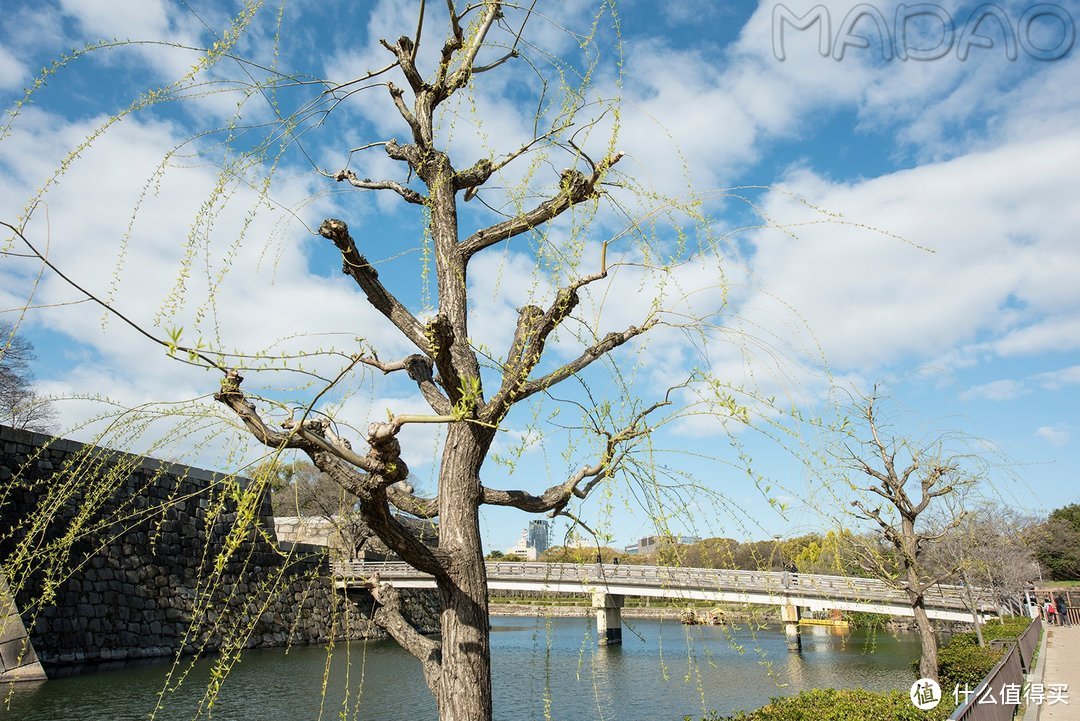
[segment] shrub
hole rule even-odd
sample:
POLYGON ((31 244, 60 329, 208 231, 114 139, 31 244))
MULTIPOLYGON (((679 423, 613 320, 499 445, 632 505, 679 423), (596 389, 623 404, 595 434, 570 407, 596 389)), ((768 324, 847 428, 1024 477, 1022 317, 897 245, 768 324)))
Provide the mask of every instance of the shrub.
POLYGON ((999 647, 970 645, 954 645, 950 643, 939 651, 938 667, 939 681, 944 690, 950 691, 958 684, 962 686, 966 684, 972 688, 979 683, 1003 656, 1007 648, 999 647))
MULTIPOLYGON (((977 635, 973 632, 956 633, 939 651, 938 670, 941 687, 947 692, 958 684, 973 687, 979 683, 1007 651, 1007 645, 995 647, 991 646, 981 647, 977 646, 977 635)), ((993 621, 982 627, 984 639, 987 643, 994 640, 1019 638, 1031 621, 1023 617, 1007 617, 1001 621, 993 621)))
POLYGON ((908 694, 898 691, 876 692, 861 690, 814 689, 794 696, 773 698, 768 705, 751 712, 740 712, 730 717, 722 717, 713 712, 702 721, 805 721, 809 719, 816 721, 940 721, 948 718, 953 705, 947 692, 942 704, 932 711, 921 711, 912 704, 908 694))

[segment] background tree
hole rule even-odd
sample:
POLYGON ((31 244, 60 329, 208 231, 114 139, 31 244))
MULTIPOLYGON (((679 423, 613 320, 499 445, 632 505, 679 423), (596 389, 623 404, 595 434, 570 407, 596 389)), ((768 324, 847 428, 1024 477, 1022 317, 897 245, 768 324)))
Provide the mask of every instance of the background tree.
POLYGON ((32 362, 37 358, 30 342, 18 335, 12 323, 0 320, 0 421, 13 427, 38 432, 48 432, 55 421, 55 410, 49 400, 36 393, 33 386, 32 362))
POLYGON ((885 434, 886 426, 879 414, 880 398, 876 390, 856 407, 863 436, 853 435, 853 443, 846 446, 839 460, 851 471, 848 481, 852 489, 871 494, 850 502, 857 517, 874 525, 886 545, 893 553, 892 559, 869 548, 863 555, 864 566, 875 575, 901 588, 908 596, 921 644, 919 676, 938 680, 938 647, 936 635, 925 609, 925 593, 953 573, 955 569, 936 571, 928 562, 927 547, 954 529, 963 517, 949 518, 940 529, 929 528, 925 514, 943 505, 943 500, 971 485, 975 479, 961 467, 961 456, 947 453, 944 438, 938 437, 924 443, 885 434))
POLYGON ((1046 521, 1030 531, 1028 535, 1035 549, 1035 553, 1039 562, 1046 570, 1046 575, 1057 581, 1080 580, 1080 504, 1071 504, 1052 511, 1046 521))
MULTIPOLYGON (((945 531, 938 542, 929 549, 927 564, 940 575, 951 573, 950 581, 962 584, 968 589, 967 599, 972 615, 978 615, 983 599, 976 599, 971 589, 975 587, 988 591, 1001 607, 1018 616, 1023 610, 1024 591, 1040 575, 1033 549, 1027 540, 1035 524, 1034 520, 1010 509, 999 502, 963 500, 945 512, 944 516, 933 524, 945 531)), ((981 629, 975 628, 982 646, 981 629)))
POLYGON ((357 507, 360 500, 308 462, 300 460, 255 469, 255 475, 268 475, 271 479, 271 502, 275 516, 292 516, 318 518, 326 522, 336 540, 331 538, 331 548, 341 553, 345 560, 356 560, 372 535, 357 507))

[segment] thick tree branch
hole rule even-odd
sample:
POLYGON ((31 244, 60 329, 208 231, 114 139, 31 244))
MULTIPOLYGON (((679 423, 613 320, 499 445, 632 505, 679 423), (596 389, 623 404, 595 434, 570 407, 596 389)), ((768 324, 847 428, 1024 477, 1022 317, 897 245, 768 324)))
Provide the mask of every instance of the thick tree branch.
POLYGON ((410 203, 422 205, 426 202, 426 198, 418 192, 395 181, 373 181, 369 179, 361 179, 351 170, 343 170, 338 172, 334 179, 338 182, 347 181, 352 186, 363 189, 376 190, 391 190, 397 193, 403 198, 410 203))
POLYGON ((579 303, 578 290, 590 283, 607 277, 606 246, 601 256, 601 271, 581 278, 556 292, 556 299, 545 313, 534 306, 527 306, 519 311, 519 320, 504 366, 502 383, 500 389, 488 404, 484 417, 487 422, 497 422, 517 399, 517 394, 526 383, 530 374, 542 358, 548 337, 571 313, 579 303))
POLYGON ((332 241, 342 254, 343 260, 343 272, 353 278, 364 292, 370 304, 388 319, 422 352, 428 353, 429 347, 423 326, 382 284, 378 279, 378 273, 358 251, 345 222, 337 219, 327 219, 320 225, 319 234, 332 241))
POLYGON ((416 496, 406 484, 399 483, 388 487, 386 491, 389 502, 400 510, 418 518, 427 519, 436 518, 439 514, 439 497, 425 498, 416 496))
MULTIPOLYGON (((467 84, 474 70, 474 65, 477 54, 494 22, 502 16, 501 2, 493 1, 488 4, 486 13, 481 21, 480 26, 467 47, 465 47, 461 65, 445 84, 444 92, 446 97, 467 84)), ((454 33, 458 43, 462 43, 462 37, 454 33)), ((459 23, 456 28, 460 31, 459 23)))
POLYGON ((409 468, 400 457, 400 445, 395 436, 401 423, 378 423, 370 425, 367 439, 371 449, 366 457, 352 451, 350 443, 342 439, 324 437, 329 425, 326 421, 288 422, 287 433, 272 431, 259 416, 252 404, 248 402, 240 388, 243 378, 231 370, 214 398, 232 409, 259 441, 274 449, 295 448, 304 451, 317 467, 360 501, 360 515, 372 530, 393 550, 415 567, 438 577, 445 577, 445 559, 440 558, 440 552, 429 548, 420 541, 389 512, 388 495, 403 496, 404 490, 388 492, 387 488, 405 481, 409 468))
POLYGON ((256 439, 268 447, 273 449, 294 448, 310 453, 326 452, 369 473, 376 474, 387 472, 385 466, 373 458, 359 456, 345 444, 335 444, 320 436, 318 431, 326 426, 324 421, 309 421, 304 424, 294 424, 283 432, 274 431, 269 428, 246 397, 240 387, 244 378, 234 370, 229 370, 214 398, 233 410, 256 439))
POLYGON ((400 646, 421 661, 426 682, 438 701, 442 663, 441 642, 423 635, 405 618, 401 611, 400 592, 388 584, 381 584, 376 573, 372 578, 371 594, 380 605, 375 614, 374 621, 396 640, 400 646))
POLYGON ((422 125, 416 114, 411 111, 403 100, 403 91, 392 83, 388 83, 387 86, 395 106, 403 118, 409 126, 414 138, 415 142, 422 146, 426 145, 422 125))
POLYGON ((520 490, 502 490, 483 487, 481 500, 482 504, 514 507, 527 512, 538 513, 551 511, 556 515, 566 506, 573 497, 585 499, 596 485, 610 474, 606 463, 602 462, 592 466, 584 467, 564 482, 550 487, 539 496, 520 490), (579 485, 586 479, 590 480, 583 486, 579 485))
POLYGON ((511 238, 551 221, 573 206, 595 196, 599 191, 597 186, 606 171, 623 157, 623 153, 617 153, 598 164, 593 173, 589 177, 575 169, 565 169, 561 174, 559 192, 555 197, 545 201, 529 211, 476 232, 461 242, 461 248, 466 258, 492 245, 511 238))
POLYGON ((430 548, 423 543, 389 511, 388 488, 406 483, 409 470, 400 455, 400 444, 396 436, 401 424, 391 423, 372 423, 368 428, 367 441, 370 446, 368 458, 384 469, 379 473, 360 474, 334 454, 325 452, 307 452, 314 464, 333 480, 360 499, 359 507, 362 518, 387 546, 416 568, 433 575, 438 579, 445 579, 448 560, 444 552, 430 548))
POLYGON ((415 56, 416 46, 413 40, 407 36, 400 36, 395 45, 391 45, 384 39, 379 39, 380 44, 396 56, 400 67, 414 93, 422 92, 428 87, 423 80, 418 71, 415 64, 415 56))
POLYGON ((586 349, 579 357, 550 373, 540 378, 523 383, 518 391, 514 393, 515 402, 521 400, 551 387, 588 367, 596 360, 635 337, 644 333, 656 325, 658 319, 652 318, 640 326, 632 326, 623 332, 612 332, 606 335, 602 340, 586 349))
POLYGON ((412 170, 418 171, 421 165, 421 154, 419 148, 415 145, 410 144, 402 145, 398 143, 394 138, 385 143, 385 150, 388 156, 392 159, 408 163, 412 170))
POLYGON ((453 6, 453 0, 447 0, 450 18, 450 34, 445 41, 441 51, 441 57, 434 84, 434 90, 437 95, 435 99, 436 105, 450 95, 446 88, 446 79, 453 56, 464 44, 464 34, 460 24, 460 19, 453 6))
POLYGON ((452 349, 456 337, 452 326, 448 318, 441 312, 435 315, 425 326, 425 336, 429 344, 428 351, 430 355, 434 360, 435 368, 440 372, 437 380, 446 391, 453 403, 460 399, 462 382, 453 360, 452 349))

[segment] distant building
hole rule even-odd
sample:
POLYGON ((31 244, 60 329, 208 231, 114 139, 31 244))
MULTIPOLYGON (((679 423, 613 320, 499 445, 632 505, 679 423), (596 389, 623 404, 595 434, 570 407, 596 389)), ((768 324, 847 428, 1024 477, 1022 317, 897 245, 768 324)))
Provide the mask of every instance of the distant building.
POLYGON ((550 547, 550 525, 548 521, 542 519, 530 520, 527 531, 528 535, 528 545, 536 549, 537 555, 541 554, 550 547))
POLYGON ((507 556, 512 556, 527 561, 535 561, 546 550, 550 547, 550 523, 544 519, 531 520, 529 524, 524 530, 516 545, 505 552, 507 556))
POLYGON ((652 535, 646 537, 640 538, 636 544, 630 544, 624 548, 624 552, 631 555, 640 554, 649 554, 658 550, 660 546, 665 544, 680 545, 689 545, 701 541, 699 537, 686 535, 678 536, 672 536, 652 535))

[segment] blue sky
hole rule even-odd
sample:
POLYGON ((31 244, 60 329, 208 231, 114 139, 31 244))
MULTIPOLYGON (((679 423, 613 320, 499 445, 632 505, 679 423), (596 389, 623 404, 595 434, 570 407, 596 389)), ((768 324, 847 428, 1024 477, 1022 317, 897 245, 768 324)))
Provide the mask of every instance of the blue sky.
MULTIPOLYGON (((715 315, 723 325, 692 340, 670 328, 616 358, 643 399, 695 366, 828 419, 849 394, 885 384, 903 434, 958 430, 1006 454, 1009 468, 990 468, 996 497, 1038 513, 1079 499, 1080 369, 1080 62, 1072 45, 1080 6, 1066 1, 1033 15, 1033 3, 995 3, 1017 40, 1014 59, 994 18, 971 27, 972 3, 948 3, 906 24, 908 49, 943 48, 934 60, 884 58, 872 18, 851 15, 853 3, 827 3, 830 57, 820 56, 818 26, 775 33, 777 4, 624 1, 617 5, 621 66, 612 13, 585 3, 539 3, 525 30, 530 54, 562 56, 571 76, 599 52, 589 98, 623 101, 580 138, 587 153, 604 155, 617 116, 621 173, 670 198, 696 191, 720 244, 669 271, 666 281, 632 266, 581 305, 580 328, 601 333, 640 321, 651 300, 681 289, 686 312, 715 315), (961 60, 956 49, 973 33, 991 38, 961 60), (596 18, 595 44, 583 50, 564 29, 587 33, 596 18)), ((377 152, 347 150, 407 133, 382 88, 351 96, 282 153, 266 203, 256 196, 267 161, 225 179, 229 203, 214 209, 210 226, 196 222, 228 156, 220 132, 182 143, 200 130, 228 127, 243 97, 241 66, 225 59, 182 87, 188 98, 134 112, 92 140, 52 183, 67 154, 143 92, 182 79, 226 27, 240 8, 227 2, 7 2, 0 37, 0 94, 8 108, 59 55, 102 39, 149 41, 87 53, 49 76, 0 139, 0 217, 15 224, 38 189, 48 185, 26 230, 63 270, 153 332, 184 326, 184 338, 230 349, 333 347, 348 350, 360 335, 388 359, 409 349, 341 276, 333 249, 310 232, 325 216, 345 218, 387 284, 421 315, 435 302, 423 281, 423 240, 418 215, 393 195, 348 191, 314 169, 335 173, 347 163, 363 176, 399 177, 399 168, 377 152), (191 236, 191 270, 176 301, 191 236)), ((11 254, 0 257, 0 312, 38 346, 40 387, 59 396, 60 427, 85 440, 103 431, 100 396, 126 407, 206 398, 217 376, 182 365, 91 305, 33 260, 11 254)), ((822 528, 839 512, 806 487, 830 475, 748 430, 734 436, 766 481, 751 482, 717 421, 698 415, 672 422, 657 434, 658 463, 725 496, 725 504, 690 508, 691 521, 670 521, 704 535, 763 536, 822 528), (789 506, 781 517, 766 499, 789 506)), ((415 31, 415 2, 286 4, 279 37, 276 5, 260 9, 235 51, 254 60, 252 78, 273 63, 302 77, 347 81, 388 61, 377 41, 415 31)), ((537 83, 524 62, 514 61, 481 76, 467 102, 450 107, 440 124, 456 161, 506 152, 531 138, 537 83)), ((485 483, 538 490, 589 462, 593 448, 565 428, 574 411, 553 401, 510 418, 497 450, 519 462, 485 468, 485 483)), ((477 258, 472 278, 474 342, 493 349, 504 347, 519 305, 545 298, 564 269, 536 259, 538 244, 522 241, 477 258)), ((399 379, 357 375, 325 410, 357 429, 386 412, 423 412, 425 404, 399 379)), ((215 425, 183 418, 187 436, 155 451, 212 467, 230 467, 258 456, 215 425)), ((581 511, 622 544, 651 532, 652 521, 626 483, 614 484, 581 511)), ((592 272, 600 240, 618 237, 626 220, 604 205, 589 236, 570 223, 556 225, 550 242, 578 243, 580 272, 592 272)), ((426 427, 402 434, 410 465, 430 490, 438 433, 426 427)), ((234 148, 243 150, 272 116, 270 95, 254 94, 241 104, 234 148)), ((506 169, 501 185, 550 184, 564 159, 556 153, 506 169)), ((527 522, 525 514, 491 511, 484 516, 484 538, 491 549, 510 546, 527 522)), ((251 379, 276 400, 311 398, 296 374, 255 373, 251 379)), ((322 88, 294 82, 272 96, 280 110, 298 109, 322 88)), ((820 448, 820 433, 807 424, 786 444, 804 455, 820 448)), ((583 331, 559 336, 553 362, 575 356, 583 331)), ((618 263, 638 262, 644 248, 617 239, 610 248, 618 263)), ((875 3, 895 49, 897 3, 875 3)), ((130 443, 142 451, 174 421, 168 418, 130 443)), ((645 212, 648 203, 613 190, 611 197, 630 212, 645 212)), ((658 225, 653 250, 671 249, 675 231, 658 225)), ((436 52, 442 26, 427 30, 421 60, 436 52)), ((462 220, 477 226, 493 216, 470 204, 462 220)), ((514 192, 491 189, 484 201, 512 204, 514 192)), ((788 17, 803 17, 814 3, 786 2, 788 17)), ((599 396, 612 391, 610 378, 588 378, 599 396)), ((330 374, 335 360, 316 357, 311 367, 330 374)), ((585 399, 579 385, 563 399, 585 399)))

